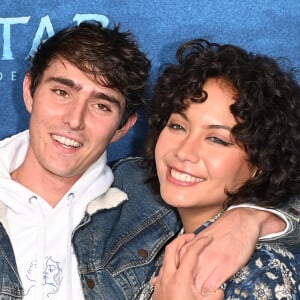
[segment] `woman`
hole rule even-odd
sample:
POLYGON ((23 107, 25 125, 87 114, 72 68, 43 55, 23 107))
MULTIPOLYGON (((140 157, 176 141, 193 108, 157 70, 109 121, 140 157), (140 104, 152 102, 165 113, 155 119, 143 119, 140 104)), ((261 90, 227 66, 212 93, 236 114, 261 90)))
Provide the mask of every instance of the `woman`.
MULTIPOLYGON (((291 75, 281 69, 276 61, 268 57, 250 54, 237 46, 212 44, 200 39, 185 43, 177 52, 178 64, 168 66, 160 77, 154 93, 153 112, 150 123, 150 132, 147 150, 147 164, 152 175, 153 187, 159 190, 164 201, 177 209, 182 220, 184 234, 200 232, 212 223, 232 204, 251 203, 266 207, 276 208, 284 204, 287 198, 300 193, 300 88, 291 75)), ((224 285, 225 299, 297 299, 299 291, 299 271, 293 255, 280 245, 265 244, 260 243, 246 266, 224 285)), ((181 299, 198 299, 197 290, 185 286, 186 277, 178 275, 185 270, 179 266, 181 245, 191 237, 185 235, 167 246, 165 261, 158 277, 154 282, 154 300, 181 299)), ((193 272, 202 272, 196 268, 193 272)))

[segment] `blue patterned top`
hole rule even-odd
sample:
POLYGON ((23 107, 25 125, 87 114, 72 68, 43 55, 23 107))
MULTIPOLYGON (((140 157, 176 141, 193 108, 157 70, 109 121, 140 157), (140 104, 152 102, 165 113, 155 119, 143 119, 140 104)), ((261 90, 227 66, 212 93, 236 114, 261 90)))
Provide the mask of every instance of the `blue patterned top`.
MULTIPOLYGON (((243 268, 229 280, 226 282, 224 290, 225 294, 224 300, 241 300, 245 299, 250 300, 272 300, 279 299, 281 300, 300 299, 300 266, 297 262, 293 254, 283 247, 279 245, 271 243, 258 243, 254 252, 247 265, 243 268)), ((195 231, 195 233, 199 233, 214 222, 218 217, 218 216, 208 221, 195 231)))

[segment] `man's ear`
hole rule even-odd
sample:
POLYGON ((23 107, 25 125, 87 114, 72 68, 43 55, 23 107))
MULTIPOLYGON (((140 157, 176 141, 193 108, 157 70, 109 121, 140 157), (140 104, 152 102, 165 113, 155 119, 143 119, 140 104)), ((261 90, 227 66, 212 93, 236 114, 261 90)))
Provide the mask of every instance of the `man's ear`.
POLYGON ((26 108, 29 113, 31 113, 32 110, 33 100, 31 93, 30 86, 31 88, 31 77, 29 73, 26 73, 26 74, 23 81, 23 97, 26 108))
POLYGON ((133 127, 137 120, 137 114, 135 114, 130 117, 123 127, 117 130, 112 139, 111 142, 115 142, 119 140, 128 133, 129 130, 133 127))

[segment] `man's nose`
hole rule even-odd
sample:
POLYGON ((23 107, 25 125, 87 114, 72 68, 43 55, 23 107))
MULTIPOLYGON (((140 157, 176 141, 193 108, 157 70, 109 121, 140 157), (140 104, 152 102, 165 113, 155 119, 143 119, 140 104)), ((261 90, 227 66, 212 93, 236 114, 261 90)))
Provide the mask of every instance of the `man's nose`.
POLYGON ((71 129, 74 130, 82 129, 84 126, 85 109, 85 105, 76 101, 68 106, 63 114, 62 121, 63 119, 63 123, 71 129))

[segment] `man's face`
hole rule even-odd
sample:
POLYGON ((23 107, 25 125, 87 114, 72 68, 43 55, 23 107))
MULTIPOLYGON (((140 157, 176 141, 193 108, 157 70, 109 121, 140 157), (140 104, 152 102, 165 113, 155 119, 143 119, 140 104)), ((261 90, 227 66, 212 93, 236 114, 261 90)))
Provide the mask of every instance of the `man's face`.
POLYGON ((25 104, 31 116, 30 121, 30 145, 26 160, 39 171, 51 173, 57 176, 78 179, 86 169, 100 157, 106 149, 109 143, 116 141, 126 134, 136 121, 136 116, 131 117, 124 127, 118 129, 125 107, 125 98, 120 92, 103 86, 93 81, 84 73, 64 59, 54 59, 44 73, 40 83, 32 96, 30 92, 30 86, 31 80, 29 74, 25 77, 23 89, 25 104))

